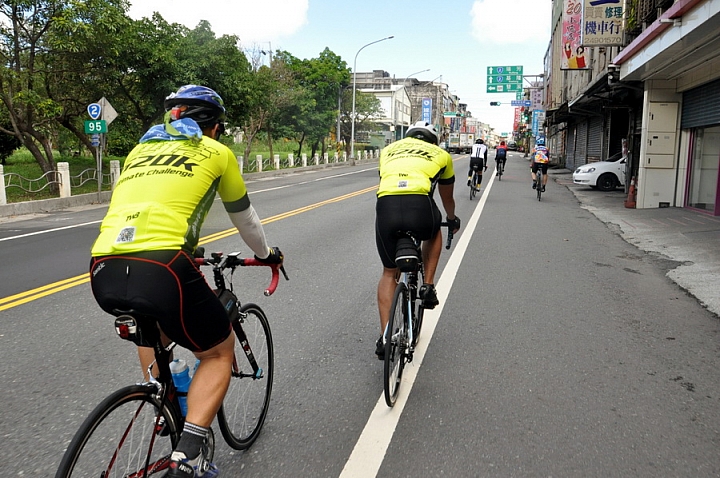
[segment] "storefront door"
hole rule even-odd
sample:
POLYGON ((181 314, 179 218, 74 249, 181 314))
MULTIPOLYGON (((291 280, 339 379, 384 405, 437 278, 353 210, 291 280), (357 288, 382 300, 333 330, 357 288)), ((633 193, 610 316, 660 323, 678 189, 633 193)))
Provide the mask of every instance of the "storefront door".
POLYGON ((686 206, 705 211, 714 215, 720 215, 719 185, 720 181, 720 125, 711 127, 697 128, 693 130, 692 153, 688 182, 688 196, 686 202, 686 206))

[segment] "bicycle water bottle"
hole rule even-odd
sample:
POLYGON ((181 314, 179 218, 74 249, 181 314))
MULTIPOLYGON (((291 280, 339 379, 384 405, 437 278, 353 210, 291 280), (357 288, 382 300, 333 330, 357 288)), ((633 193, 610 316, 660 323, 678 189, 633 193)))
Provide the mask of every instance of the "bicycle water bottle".
POLYGON ((189 372, 189 368, 183 359, 176 359, 169 363, 173 381, 178 392, 178 399, 181 410, 183 416, 186 416, 187 412, 187 394, 191 382, 191 378, 189 372))

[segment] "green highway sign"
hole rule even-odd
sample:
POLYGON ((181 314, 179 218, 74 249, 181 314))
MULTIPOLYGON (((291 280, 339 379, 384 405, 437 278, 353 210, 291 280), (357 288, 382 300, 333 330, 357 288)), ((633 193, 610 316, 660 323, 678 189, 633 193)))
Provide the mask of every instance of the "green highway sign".
POLYGON ((520 91, 516 93, 516 100, 520 100, 523 99, 523 92, 520 91))
POLYGON ((487 84, 515 83, 522 84, 523 80, 523 75, 518 75, 513 74, 509 75, 497 75, 487 76, 487 84))
POLYGON ((487 84, 487 93, 500 93, 517 92, 522 91, 522 83, 507 83, 505 84, 487 84))
POLYGON ((492 66, 487 69, 487 76, 498 75, 518 75, 522 76, 523 72, 523 66, 492 66))
POLYGON ((88 134, 107 133, 107 122, 104 120, 84 120, 84 133, 88 134))

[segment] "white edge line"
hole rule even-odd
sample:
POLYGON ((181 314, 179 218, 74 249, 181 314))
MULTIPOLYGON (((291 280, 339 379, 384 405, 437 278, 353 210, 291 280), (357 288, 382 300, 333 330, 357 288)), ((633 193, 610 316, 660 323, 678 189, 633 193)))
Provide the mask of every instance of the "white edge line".
POLYGON ((96 220, 98 221, 94 221, 78 224, 72 225, 56 228, 38 231, 21 235, 4 238, 0 238, 0 242, 16 239, 28 237, 36 235, 65 230, 88 225, 96 224, 101 222, 101 220, 96 220))
POLYGON ((481 215, 494 180, 492 176, 473 214, 465 227, 465 232, 458 241, 438 282, 436 288, 440 304, 436 309, 425 311, 422 334, 414 353, 413 362, 406 366, 397 399, 393 408, 387 407, 383 393, 379 398, 352 452, 341 473, 339 478, 371 478, 377 475, 418 373, 437 324, 472 236, 481 215))

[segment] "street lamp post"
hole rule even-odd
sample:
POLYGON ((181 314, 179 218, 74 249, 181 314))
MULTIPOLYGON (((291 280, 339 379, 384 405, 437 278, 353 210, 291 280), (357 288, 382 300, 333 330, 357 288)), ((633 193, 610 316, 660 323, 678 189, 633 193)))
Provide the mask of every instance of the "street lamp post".
POLYGON ((351 140, 351 160, 355 160, 354 149, 355 131, 356 97, 356 66, 357 58, 360 52, 366 47, 376 43, 394 38, 394 36, 390 36, 369 43, 361 47, 357 52, 354 59, 353 72, 353 92, 352 107, 351 140))
POLYGON ((430 69, 423 69, 425 70, 418 71, 411 74, 404 78, 404 83, 402 84, 406 84, 405 83, 408 78, 412 78, 415 75, 426 72, 430 71, 430 69))

